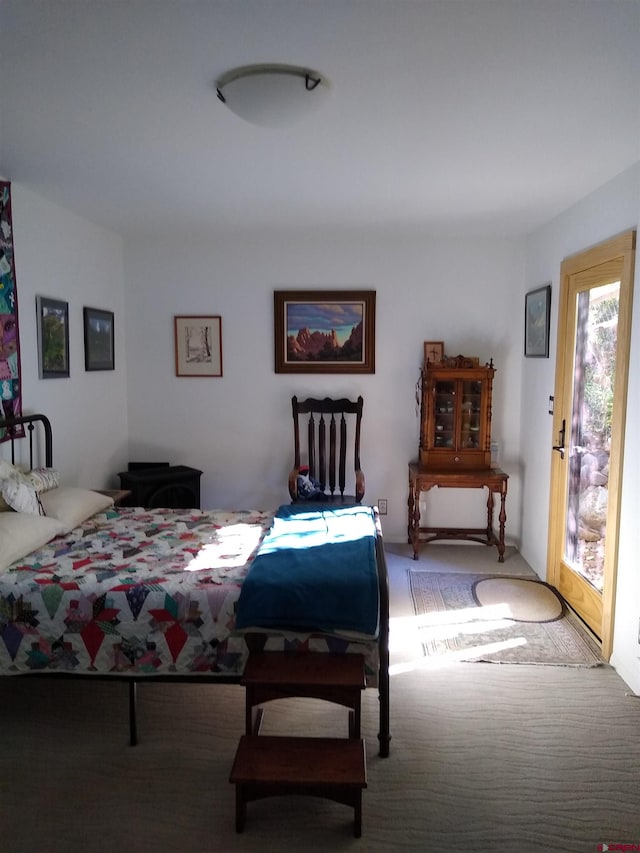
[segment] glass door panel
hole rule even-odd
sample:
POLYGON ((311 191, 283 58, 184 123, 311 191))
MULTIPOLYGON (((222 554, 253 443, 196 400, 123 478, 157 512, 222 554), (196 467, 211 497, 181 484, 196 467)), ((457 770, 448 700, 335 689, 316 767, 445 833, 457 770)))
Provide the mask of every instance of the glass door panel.
POLYGON ((606 538, 609 464, 616 361, 620 282, 615 282, 579 292, 576 296, 576 330, 573 375, 572 410, 567 439, 568 467, 567 498, 564 552, 565 562, 599 593, 603 591, 606 538))

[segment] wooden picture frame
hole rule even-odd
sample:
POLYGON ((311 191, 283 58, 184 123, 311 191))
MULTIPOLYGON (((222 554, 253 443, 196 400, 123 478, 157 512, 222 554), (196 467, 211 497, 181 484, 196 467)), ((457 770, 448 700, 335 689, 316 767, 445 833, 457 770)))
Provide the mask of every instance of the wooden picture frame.
POLYGON ((114 353, 114 312, 84 306, 83 310, 85 371, 115 370, 114 353))
POLYGON ((431 364, 437 364, 441 362, 444 356, 444 343, 441 341, 424 341, 424 364, 430 363, 431 364))
POLYGON ((551 293, 551 283, 528 292, 525 297, 525 316, 524 355, 528 358, 549 358, 549 340, 551 293))
POLYGON ((376 292, 368 290, 316 290, 312 291, 274 291, 274 323, 275 373, 375 373, 375 316, 376 292))
POLYGON ((39 375, 40 379, 59 378, 66 378, 70 376, 69 359, 69 329, 68 302, 41 296, 36 296, 37 334, 39 375))
POLYGON ((223 377, 222 350, 221 315, 176 315, 174 319, 175 364, 176 376, 183 377, 223 377))

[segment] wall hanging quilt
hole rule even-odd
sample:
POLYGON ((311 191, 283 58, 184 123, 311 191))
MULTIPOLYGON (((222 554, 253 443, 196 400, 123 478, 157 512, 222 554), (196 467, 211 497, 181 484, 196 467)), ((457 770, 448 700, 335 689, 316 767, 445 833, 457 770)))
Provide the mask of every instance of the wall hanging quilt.
MULTIPOLYGON (((7 417, 22 415, 20 380, 20 363, 17 291, 15 271, 10 182, 0 181, 0 407, 0 413, 7 417)), ((0 430, 0 442, 8 439, 4 430, 0 430)), ((16 434, 24 434, 22 427, 21 432, 16 434)))

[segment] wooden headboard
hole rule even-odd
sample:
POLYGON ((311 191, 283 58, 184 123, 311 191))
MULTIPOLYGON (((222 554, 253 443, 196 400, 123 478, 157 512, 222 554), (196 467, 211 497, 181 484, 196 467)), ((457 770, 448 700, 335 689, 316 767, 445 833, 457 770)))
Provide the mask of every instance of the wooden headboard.
MULTIPOLYGON (((24 460, 17 451, 18 441, 28 441, 29 455, 29 468, 33 468, 43 464, 39 459, 40 437, 35 425, 40 424, 44 439, 44 449, 45 453, 44 463, 45 467, 52 467, 53 459, 52 428, 49 420, 44 414, 32 414, 6 419, 0 418, 0 435, 9 435, 8 442, 10 449, 10 462, 15 465, 17 456, 24 465, 24 460), (21 425, 24 429, 20 430, 21 425)), ((0 444, 0 457, 2 454, 2 444, 0 444)))

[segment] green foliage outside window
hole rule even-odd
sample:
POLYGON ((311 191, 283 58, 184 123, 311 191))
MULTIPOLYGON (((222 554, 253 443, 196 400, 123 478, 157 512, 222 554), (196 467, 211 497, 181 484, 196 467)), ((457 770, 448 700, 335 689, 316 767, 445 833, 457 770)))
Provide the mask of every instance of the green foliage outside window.
POLYGON ((615 386, 615 367, 617 339, 618 298, 614 297, 595 304, 591 306, 589 319, 591 330, 589 337, 591 353, 584 370, 584 432, 593 438, 597 438, 601 446, 606 445, 610 439, 614 390, 615 386))

